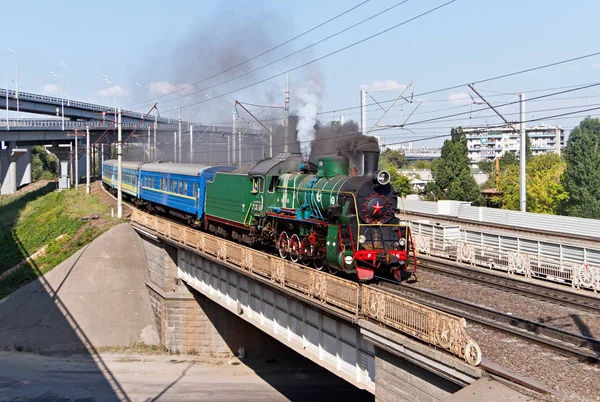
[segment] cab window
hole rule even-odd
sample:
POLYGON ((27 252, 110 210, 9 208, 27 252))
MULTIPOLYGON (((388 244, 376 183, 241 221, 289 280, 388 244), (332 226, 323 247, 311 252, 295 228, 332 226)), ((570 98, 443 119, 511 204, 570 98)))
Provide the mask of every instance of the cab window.
POLYGON ((278 178, 278 176, 272 176, 270 179, 269 187, 268 191, 270 192, 268 193, 273 193, 275 190, 277 186, 278 178))
POLYGON ((264 192, 264 178, 260 177, 254 177, 253 180, 252 193, 264 192))

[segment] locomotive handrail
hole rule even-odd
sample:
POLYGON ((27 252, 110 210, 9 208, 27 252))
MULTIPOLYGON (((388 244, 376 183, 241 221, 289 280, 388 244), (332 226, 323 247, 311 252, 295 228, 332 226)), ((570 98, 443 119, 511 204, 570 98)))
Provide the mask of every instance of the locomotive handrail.
MULTIPOLYGON (((241 246, 235 242, 223 239, 143 212, 134 208, 131 221, 177 243, 233 265, 245 271, 250 275, 257 275, 269 279, 274 286, 289 288, 299 292, 298 297, 316 300, 320 303, 334 307, 350 313, 358 318, 372 320, 448 351, 462 358, 474 367, 480 364, 482 355, 479 346, 468 334, 465 329, 466 323, 464 319, 435 309, 368 285, 363 285, 322 272, 305 267, 260 251, 241 246)), ((179 274, 184 281, 193 279, 184 271, 179 268, 179 274)))

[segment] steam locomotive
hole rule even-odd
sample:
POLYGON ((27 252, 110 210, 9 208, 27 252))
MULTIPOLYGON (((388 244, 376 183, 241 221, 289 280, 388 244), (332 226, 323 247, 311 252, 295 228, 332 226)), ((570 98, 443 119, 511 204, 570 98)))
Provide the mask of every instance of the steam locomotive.
MULTIPOLYGON (((344 272, 364 281, 370 280, 377 274, 390 274, 397 280, 406 280, 414 271, 416 263, 409 267, 409 251, 413 248, 409 226, 398 219, 397 198, 389 181, 391 176, 385 171, 377 172, 379 152, 364 152, 364 175, 350 176, 348 159, 342 156, 323 156, 315 165, 304 160, 299 156, 286 153, 259 162, 250 168, 214 167, 192 164, 127 162, 122 168, 123 191, 138 205, 151 211, 171 214, 193 226, 253 247, 270 248, 284 258, 321 270, 326 269, 331 273, 344 272)), ((103 183, 111 189, 116 188, 116 161, 110 160, 103 163, 103 183)))

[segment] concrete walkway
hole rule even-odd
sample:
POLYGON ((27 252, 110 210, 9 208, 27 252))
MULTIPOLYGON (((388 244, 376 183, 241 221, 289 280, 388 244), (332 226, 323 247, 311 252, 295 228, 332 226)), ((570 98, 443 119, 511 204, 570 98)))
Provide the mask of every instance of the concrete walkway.
POLYGON ((114 227, 41 278, 32 282, 0 301, 0 349, 47 353, 54 352, 71 352, 88 350, 92 347, 129 345, 135 342, 154 344, 159 342, 152 318, 148 293, 145 286, 147 271, 145 254, 139 238, 127 223, 114 227))

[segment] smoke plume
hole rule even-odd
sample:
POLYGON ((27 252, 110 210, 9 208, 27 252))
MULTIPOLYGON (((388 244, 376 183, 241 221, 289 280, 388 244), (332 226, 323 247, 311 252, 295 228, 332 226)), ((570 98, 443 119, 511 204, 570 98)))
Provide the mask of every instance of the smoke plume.
POLYGON ((320 70, 316 69, 311 72, 305 83, 296 91, 296 95, 299 105, 297 112, 298 121, 297 126, 297 141, 299 142, 302 155, 308 157, 310 156, 311 152, 312 143, 315 138, 315 126, 324 86, 323 78, 320 70))
POLYGON ((362 155, 365 151, 379 152, 378 140, 374 137, 362 135, 356 122, 351 121, 341 125, 336 122, 331 125, 319 127, 315 133, 315 138, 312 144, 312 149, 313 159, 317 158, 321 155, 342 155, 348 157, 351 163, 350 167, 357 166, 360 171, 362 155))

